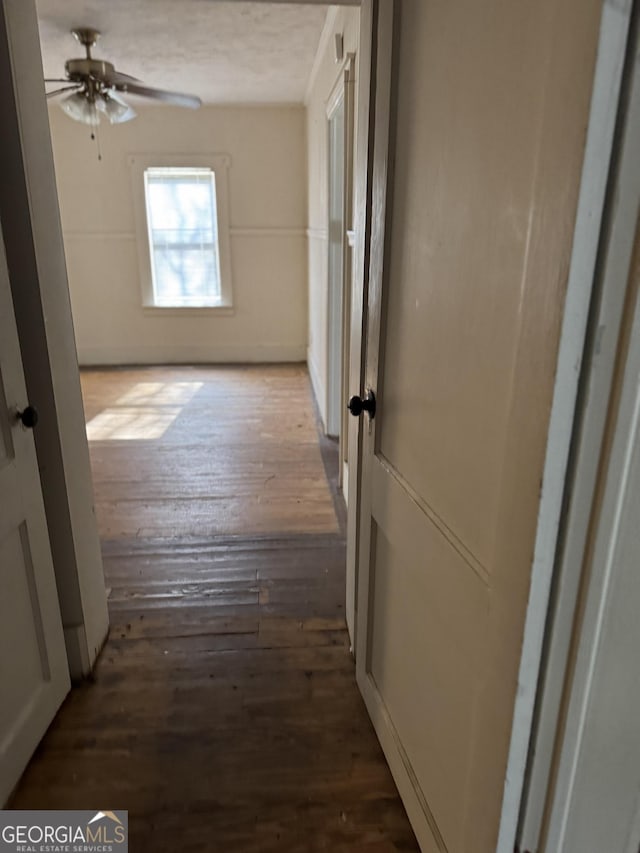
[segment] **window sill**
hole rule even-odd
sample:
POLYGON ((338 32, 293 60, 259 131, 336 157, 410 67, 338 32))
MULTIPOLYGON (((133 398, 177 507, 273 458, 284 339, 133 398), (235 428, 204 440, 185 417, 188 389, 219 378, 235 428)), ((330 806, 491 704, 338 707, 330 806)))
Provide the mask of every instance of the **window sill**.
POLYGON ((233 316, 236 310, 231 306, 227 305, 194 307, 162 306, 142 305, 143 313, 147 316, 179 316, 183 317, 210 316, 233 316))

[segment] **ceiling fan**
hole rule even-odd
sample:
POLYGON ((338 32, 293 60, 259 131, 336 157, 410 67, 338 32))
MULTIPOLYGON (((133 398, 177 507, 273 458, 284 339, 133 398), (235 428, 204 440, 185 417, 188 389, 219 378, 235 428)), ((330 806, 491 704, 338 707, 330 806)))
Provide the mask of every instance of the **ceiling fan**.
POLYGON ((67 93, 60 103, 61 108, 73 119, 95 127, 99 124, 101 112, 112 123, 122 123, 134 118, 137 114, 122 97, 120 93, 142 96, 183 107, 198 108, 201 104, 200 97, 148 87, 135 77, 117 71, 112 63, 92 57, 91 52, 100 35, 99 31, 89 27, 75 29, 71 31, 76 40, 85 47, 87 57, 68 60, 65 64, 66 79, 46 79, 45 83, 63 83, 70 84, 47 93, 47 99, 67 93))

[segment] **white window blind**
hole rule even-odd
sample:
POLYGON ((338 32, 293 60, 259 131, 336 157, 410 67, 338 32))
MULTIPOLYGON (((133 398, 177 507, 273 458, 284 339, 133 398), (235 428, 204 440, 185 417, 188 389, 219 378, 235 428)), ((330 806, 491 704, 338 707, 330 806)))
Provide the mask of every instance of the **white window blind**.
POLYGON ((180 167, 154 167, 145 169, 145 191, 152 277, 154 304, 163 307, 204 307, 220 305, 221 300, 221 283, 215 177, 215 173, 210 168, 180 167))

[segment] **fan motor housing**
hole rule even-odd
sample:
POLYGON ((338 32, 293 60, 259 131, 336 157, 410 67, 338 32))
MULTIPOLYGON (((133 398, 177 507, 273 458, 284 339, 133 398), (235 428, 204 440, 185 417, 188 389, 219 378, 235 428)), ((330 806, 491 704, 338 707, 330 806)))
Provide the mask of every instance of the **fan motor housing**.
POLYGON ((83 58, 68 60, 65 64, 66 73, 70 80, 79 82, 83 82, 88 78, 92 78, 102 83, 107 83, 112 79, 115 72, 114 65, 110 62, 98 59, 92 59, 83 58))

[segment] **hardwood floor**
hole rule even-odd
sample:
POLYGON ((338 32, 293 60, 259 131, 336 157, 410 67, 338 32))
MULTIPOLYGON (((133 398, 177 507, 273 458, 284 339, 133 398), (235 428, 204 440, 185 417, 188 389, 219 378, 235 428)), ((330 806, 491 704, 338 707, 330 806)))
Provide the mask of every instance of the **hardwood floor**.
POLYGON ((344 530, 334 510, 337 449, 330 441, 318 441, 306 370, 297 367, 189 368, 89 371, 82 374, 111 619, 111 632, 91 682, 73 690, 39 748, 12 799, 11 808, 128 808, 132 851, 247 851, 388 853, 419 850, 358 691, 344 621, 344 530))

